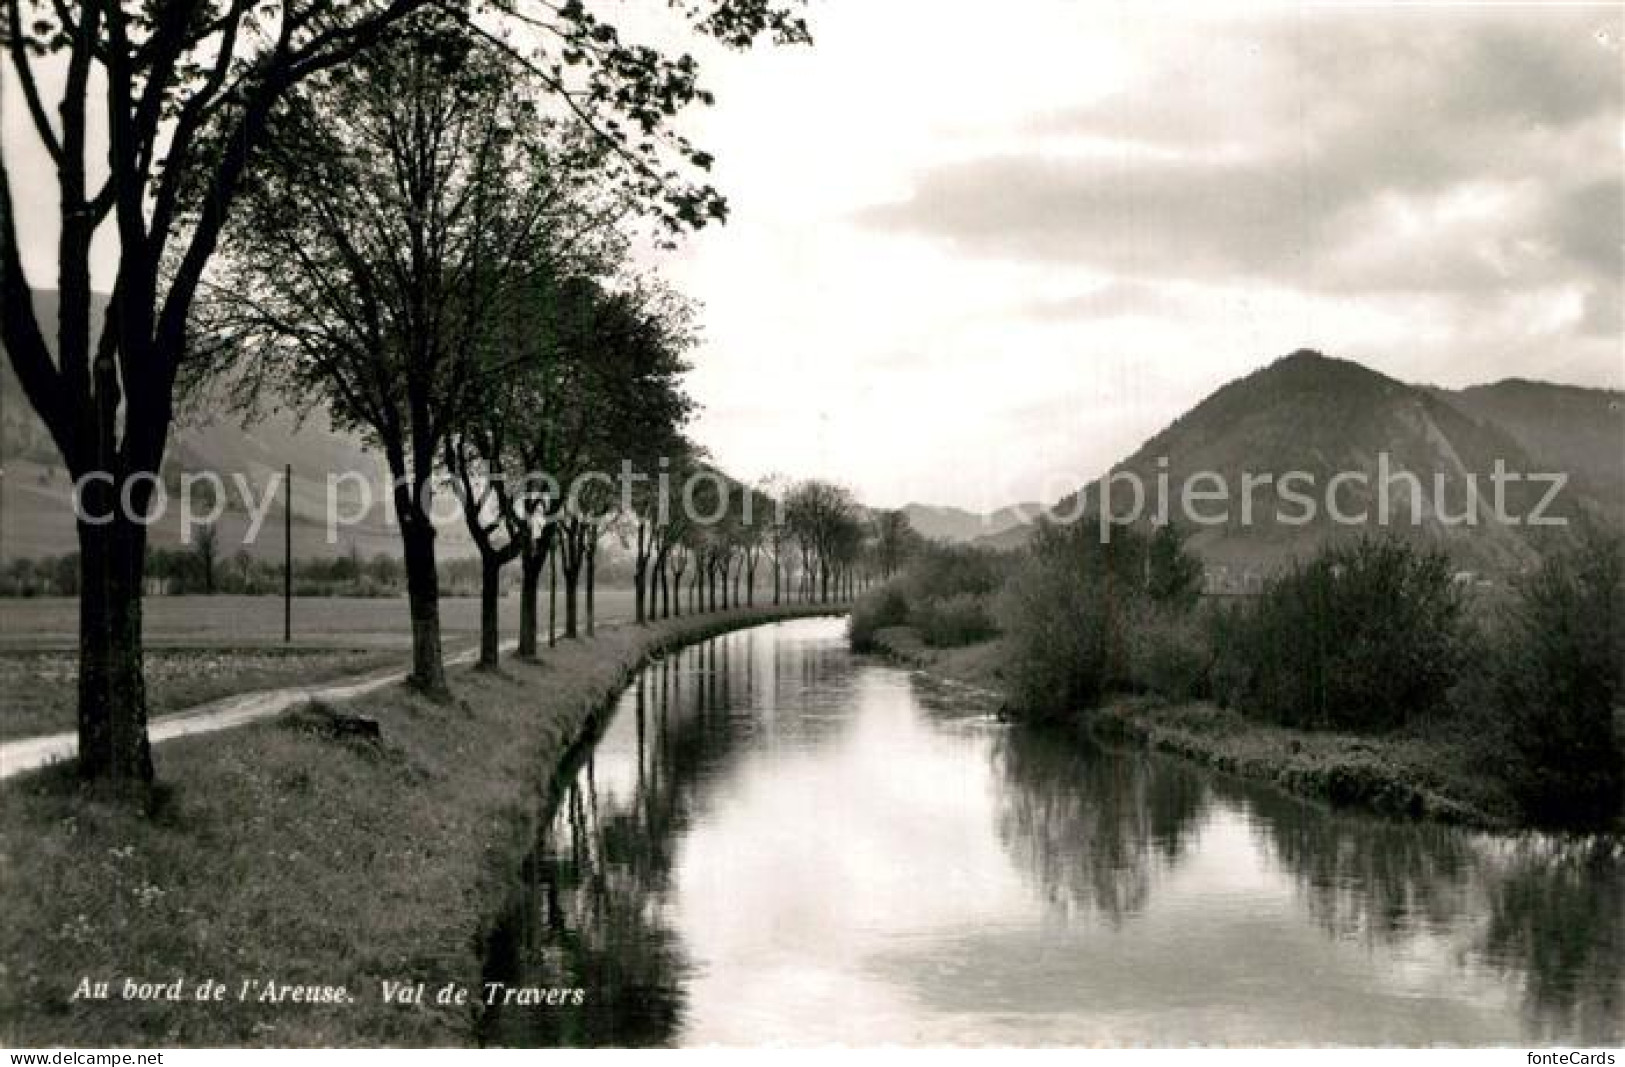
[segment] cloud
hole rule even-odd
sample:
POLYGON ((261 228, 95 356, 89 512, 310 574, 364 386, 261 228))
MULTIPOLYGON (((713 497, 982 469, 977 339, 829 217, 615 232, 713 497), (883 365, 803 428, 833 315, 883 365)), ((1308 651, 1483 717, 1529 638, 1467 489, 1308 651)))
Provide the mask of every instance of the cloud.
POLYGON ((1185 49, 1166 48, 1160 71, 1103 100, 1028 125, 1023 146, 943 163, 921 175, 906 199, 864 210, 859 221, 875 229, 928 235, 972 256, 1082 267, 1126 279, 1174 278, 1223 283, 1256 281, 1339 296, 1403 291, 1482 296, 1514 289, 1578 287, 1590 307, 1618 306, 1621 269, 1620 13, 1451 13, 1448 17, 1418 13, 1310 13, 1295 19, 1225 25, 1185 49))
POLYGON ((1253 4, 1245 21, 1213 11, 1222 4, 1133 5, 1024 0, 1016 12, 942 3, 922 22, 918 5, 820 0, 816 47, 790 56, 728 56, 717 66, 719 101, 695 136, 719 157, 718 175, 737 207, 729 226, 699 234, 676 280, 707 306, 707 337, 692 382, 709 406, 696 432, 731 470, 847 477, 873 503, 921 499, 978 508, 1059 496, 1098 474, 1223 383, 1302 346, 1358 360, 1395 377, 1457 386, 1515 376, 1620 386, 1618 254, 1621 109, 1617 9, 1361 6, 1253 4))
POLYGON ((1135 281, 1111 280, 1080 293, 1056 297, 1043 297, 1023 303, 1014 310, 1020 317, 1040 323, 1065 322, 1080 319, 1099 319, 1168 313, 1182 309, 1182 302, 1170 287, 1135 281))
POLYGON ((868 224, 933 234, 972 254, 1097 265, 1128 275, 1200 277, 1220 273, 1274 274, 1302 253, 1311 236, 1301 227, 1283 225, 1278 207, 1293 196, 1292 175, 1247 163, 1090 158, 1058 159, 1036 154, 986 157, 948 166, 925 175, 906 202, 867 210, 863 217, 868 224))

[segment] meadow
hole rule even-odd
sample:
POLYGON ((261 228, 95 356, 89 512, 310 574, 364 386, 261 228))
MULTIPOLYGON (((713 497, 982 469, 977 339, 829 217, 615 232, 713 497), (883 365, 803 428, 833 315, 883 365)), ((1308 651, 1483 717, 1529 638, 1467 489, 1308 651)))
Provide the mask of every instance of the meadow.
MULTIPOLYGON (((146 674, 151 715, 159 716, 239 693, 331 681, 406 665, 409 654, 409 623, 406 598, 295 597, 293 643, 282 643, 282 599, 270 596, 156 596, 145 600, 146 674)), ((73 597, 11 598, 5 601, 6 628, 0 634, 0 690, 8 694, 0 711, 0 741, 73 730, 75 724, 77 603, 73 597)), ((442 621, 448 654, 472 647, 478 636, 478 600, 469 596, 442 599, 442 621)), ((630 589, 607 589, 597 593, 597 623, 611 625, 632 617, 633 599, 630 589)), ((518 598, 510 595, 502 600, 502 631, 510 638, 517 630, 518 598)))

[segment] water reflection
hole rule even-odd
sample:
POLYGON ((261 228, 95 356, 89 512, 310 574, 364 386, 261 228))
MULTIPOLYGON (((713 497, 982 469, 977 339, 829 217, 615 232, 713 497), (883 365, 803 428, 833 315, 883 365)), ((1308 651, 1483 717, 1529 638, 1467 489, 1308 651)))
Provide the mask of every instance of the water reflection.
POLYGON ((838 621, 806 620, 729 635, 673 656, 639 675, 598 740, 561 779, 555 808, 508 918, 492 937, 487 976, 516 984, 583 987, 582 1007, 500 1009, 487 1016, 487 1040, 513 1045, 849 1042, 1058 1044, 1088 1042, 1617 1043, 1625 1010, 1625 857, 1617 840, 1494 837, 1329 813, 1272 791, 1141 752, 1102 750, 1071 735, 1002 727, 975 697, 846 654, 838 621))
POLYGON ((1028 871, 1045 900, 1069 915, 1093 909, 1113 925, 1146 906, 1156 873, 1173 867, 1184 853, 1197 820, 1204 808, 1205 789, 1196 772, 1168 761, 1137 758, 1103 759, 1098 751, 1056 731, 1012 730, 1002 735, 993 746, 993 759, 1005 787, 998 795, 997 829, 1019 867, 1028 871))
POLYGON ((704 793, 697 786, 725 774, 734 750, 742 744, 788 733, 804 744, 826 734, 836 720, 816 713, 821 705, 838 706, 842 656, 829 647, 777 655, 770 628, 730 635, 674 653, 639 674, 599 737, 567 763, 551 820, 524 871, 521 890, 488 941, 485 981, 585 990, 584 1004, 559 1011, 496 1005, 485 1013, 482 1036, 492 1044, 537 1046, 658 1046, 671 1043, 684 1018, 684 980, 693 969, 672 924, 669 902, 675 853, 704 793), (746 713, 753 701, 803 712, 783 718, 746 713))
POLYGON ((1625 843, 1593 840, 1573 842, 1522 842, 1506 850, 1490 893, 1490 919, 1480 948, 1485 959, 1523 984, 1525 1014, 1542 1040, 1561 1042, 1568 1035, 1579 1035, 1586 1044, 1618 1044, 1625 1040, 1625 843))
POLYGON ((1488 969, 1516 986, 1525 1035, 1531 1040, 1616 1043, 1625 1037, 1625 845, 1617 837, 1533 835, 1501 836, 1327 813, 1284 797, 1226 782, 1219 791, 1250 807, 1261 844, 1295 878, 1309 912, 1329 935, 1404 950, 1425 942, 1442 944, 1465 971, 1488 969))

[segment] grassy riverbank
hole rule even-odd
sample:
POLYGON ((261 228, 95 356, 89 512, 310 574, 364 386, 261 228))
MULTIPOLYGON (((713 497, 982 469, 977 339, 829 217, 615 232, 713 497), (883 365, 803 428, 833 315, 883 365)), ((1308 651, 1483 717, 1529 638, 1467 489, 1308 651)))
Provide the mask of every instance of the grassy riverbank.
MULTIPOLYGON (((1131 742, 1177 755, 1227 773, 1269 782, 1291 793, 1337 806, 1353 806, 1392 816, 1422 818, 1484 828, 1506 828, 1518 824, 1518 806, 1501 779, 1484 767, 1472 747, 1450 737, 1413 734, 1376 737, 1329 731, 1303 731, 1262 723, 1208 702, 1171 703, 1148 698, 1118 699, 1070 716, 1073 725, 1104 741, 1131 742)), ((955 648, 931 649, 911 627, 893 627, 877 631, 874 641, 891 658, 921 670, 1008 697, 1001 670, 1009 655, 1000 638, 955 648)))
POLYGON ((25 776, 0 788, 0 1044, 15 1046, 242 1045, 457 1045, 473 1040, 475 1007, 433 1004, 435 988, 457 982, 478 996, 481 941, 537 831, 543 790, 570 744, 651 652, 731 629, 818 610, 764 608, 601 630, 596 639, 562 643, 537 666, 506 661, 500 673, 453 672, 454 703, 439 706, 396 686, 357 700, 342 710, 379 721, 381 741, 334 739, 311 709, 232 731, 170 742, 155 750, 164 792, 151 815, 140 815, 83 795, 66 769, 25 776), (238 1001, 244 980, 346 988, 351 1004, 238 1001), (125 979, 156 983, 183 982, 183 1002, 121 1000, 125 979), (383 1003, 382 982, 427 983, 427 1004, 402 1008, 383 1003), (197 983, 209 978, 226 984, 225 1000, 204 1004, 191 999, 197 983), (109 1000, 74 999, 79 979, 109 983, 109 1000))
POLYGON ((852 612, 851 643, 857 651, 883 650, 942 674, 995 689, 1012 719, 1083 725, 1095 733, 1139 742, 1335 804, 1485 827, 1517 826, 1593 830, 1620 826, 1625 813, 1625 541, 1603 528, 1585 529, 1490 597, 1463 586, 1444 551, 1391 537, 1336 542, 1273 575, 1258 595, 1231 602, 1201 597, 1202 564, 1172 527, 1118 531, 1105 540, 1085 524, 1037 526, 1025 550, 1000 555, 964 546, 921 546, 894 579, 862 597, 852 612))

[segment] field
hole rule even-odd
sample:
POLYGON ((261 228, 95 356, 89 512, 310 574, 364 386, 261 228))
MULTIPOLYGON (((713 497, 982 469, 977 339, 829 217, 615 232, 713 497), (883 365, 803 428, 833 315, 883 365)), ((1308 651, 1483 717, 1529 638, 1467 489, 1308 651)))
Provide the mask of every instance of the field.
MULTIPOLYGON (((290 685, 323 682, 405 664, 409 646, 407 604, 405 598, 294 598, 294 643, 282 644, 282 599, 268 596, 165 596, 145 599, 146 669, 152 715, 170 713, 233 694, 290 685)), ((0 741, 74 729, 77 603, 72 597, 0 600, 0 693, 0 741)), ((447 653, 472 646, 478 635, 478 601, 460 596, 442 601, 442 620, 447 653)), ((629 618, 634 610, 631 589, 611 589, 597 594, 597 622, 608 625, 629 618)), ((510 595, 502 601, 503 637, 512 638, 517 632, 518 598, 510 595)), ((545 634, 545 599, 541 606, 545 634)))
MULTIPOLYGON (((220 596, 151 596, 144 599, 144 628, 148 647, 282 647, 283 600, 276 596, 220 596)), ((407 600, 400 598, 295 597, 293 604, 293 645, 308 648, 408 649, 410 640, 407 600)), ((66 597, 6 599, 0 602, 0 650, 71 649, 77 644, 77 598, 66 597)), ((478 598, 447 597, 441 603, 442 627, 448 646, 476 639, 478 632, 478 598)), ((634 609, 631 589, 601 589, 596 596, 597 620, 602 623, 630 617, 634 609)), ((502 627, 506 637, 517 631, 518 597, 509 596, 502 599, 502 627)), ((544 628, 547 608, 544 591, 540 607, 544 628)), ((562 627, 562 594, 559 607, 562 627)))
MULTIPOLYGON (((150 713, 155 716, 180 711, 234 694, 293 685, 310 685, 400 665, 401 653, 380 649, 230 649, 170 647, 148 650, 145 661, 150 713)), ((0 689, 8 695, 0 712, 0 740, 11 740, 74 730, 76 721, 76 655, 70 651, 0 651, 0 689)))

